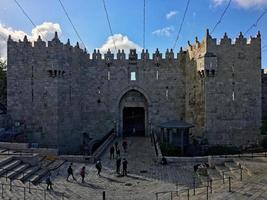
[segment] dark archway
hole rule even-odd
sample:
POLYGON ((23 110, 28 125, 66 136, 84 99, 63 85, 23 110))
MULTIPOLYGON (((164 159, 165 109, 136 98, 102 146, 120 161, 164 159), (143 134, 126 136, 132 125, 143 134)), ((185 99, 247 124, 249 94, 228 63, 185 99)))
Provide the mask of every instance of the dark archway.
POLYGON ((123 135, 126 136, 145 136, 145 111, 144 107, 125 107, 123 110, 123 135))
POLYGON ((138 90, 132 89, 125 93, 121 98, 119 107, 120 109, 120 131, 121 135, 126 136, 144 136, 148 134, 147 132, 148 126, 148 105, 146 97, 140 92, 138 90))

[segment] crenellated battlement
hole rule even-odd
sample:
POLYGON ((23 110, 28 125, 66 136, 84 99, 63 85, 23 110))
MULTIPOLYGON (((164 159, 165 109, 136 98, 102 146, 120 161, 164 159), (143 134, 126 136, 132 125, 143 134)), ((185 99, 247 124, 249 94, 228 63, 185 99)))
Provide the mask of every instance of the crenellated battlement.
POLYGON ((255 37, 250 36, 249 38, 244 37, 243 33, 241 31, 238 37, 234 39, 229 38, 226 32, 222 38, 218 40, 210 35, 209 31, 207 28, 206 34, 202 42, 199 42, 197 36, 194 43, 195 44, 191 44, 189 40, 188 43, 188 48, 186 48, 190 51, 198 50, 204 47, 204 48, 207 47, 208 48, 210 46, 218 48, 227 46, 231 47, 235 47, 240 48, 241 46, 246 47, 253 47, 256 45, 260 45, 261 41, 261 35, 259 31, 255 37))
POLYGON ((37 51, 41 51, 49 53, 53 53, 57 52, 66 53, 70 55, 72 53, 77 54, 81 54, 86 55, 88 60, 101 60, 112 63, 113 60, 121 60, 119 61, 127 60, 131 61, 136 60, 149 60, 157 62, 164 60, 170 61, 179 58, 179 54, 183 52, 178 52, 176 55, 173 51, 173 49, 167 49, 165 53, 161 53, 158 49, 153 53, 151 58, 147 48, 145 51, 143 48, 139 55, 136 50, 137 49, 132 49, 127 55, 124 49, 118 49, 115 54, 110 51, 110 48, 106 53, 102 53, 99 49, 94 49, 91 58, 86 49, 81 49, 78 41, 75 46, 71 46, 69 38, 66 44, 60 41, 60 40, 56 31, 54 38, 50 41, 46 42, 42 40, 40 35, 37 40, 32 42, 28 40, 27 36, 24 37, 23 41, 19 40, 20 41, 14 41, 9 35, 8 42, 8 49, 13 49, 16 51, 21 51, 26 52, 30 50, 31 52, 37 51), (131 54, 134 53, 134 55, 131 54))

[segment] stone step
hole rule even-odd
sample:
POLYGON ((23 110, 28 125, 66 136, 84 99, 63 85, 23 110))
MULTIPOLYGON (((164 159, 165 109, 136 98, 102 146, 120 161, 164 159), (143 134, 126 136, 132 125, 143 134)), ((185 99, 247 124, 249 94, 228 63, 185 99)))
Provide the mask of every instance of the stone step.
POLYGON ((49 173, 49 170, 47 169, 41 169, 39 170, 38 170, 34 176, 31 176, 33 177, 29 180, 34 184, 38 184, 39 181, 49 173))
POLYGON ((7 174, 7 177, 10 179, 14 179, 20 175, 21 173, 23 174, 26 169, 30 167, 30 165, 26 163, 22 163, 19 165, 10 172, 7 174))
POLYGON ((6 164, 6 163, 10 162, 13 158, 10 156, 8 157, 7 157, 3 159, 0 160, 0 168, 6 164))
POLYGON ((0 170, 0 176, 5 174, 9 172, 8 171, 12 170, 13 169, 18 166, 21 162, 20 160, 11 160, 11 162, 7 163, 5 163, 7 164, 3 166, 0 170))
POLYGON ((215 169, 218 171, 221 176, 224 176, 222 175, 226 176, 230 174, 229 169, 224 165, 215 165, 215 169))
POLYGON ((222 175, 214 168, 208 168, 207 171, 209 178, 213 180, 222 179, 222 175))
POLYGON ((21 174, 16 178, 22 181, 23 182, 25 182, 29 180, 31 176, 32 176, 41 168, 38 166, 35 166, 31 167, 25 171, 24 170, 24 174, 21 174))
POLYGON ((230 170, 234 170, 239 169, 238 165, 234 162, 225 162, 224 165, 230 170))

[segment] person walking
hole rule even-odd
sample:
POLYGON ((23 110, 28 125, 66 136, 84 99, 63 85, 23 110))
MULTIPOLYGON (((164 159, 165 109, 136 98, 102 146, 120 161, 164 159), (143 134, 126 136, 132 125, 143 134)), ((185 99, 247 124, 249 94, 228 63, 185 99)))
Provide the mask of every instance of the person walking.
POLYGON ((121 158, 119 156, 116 161, 116 170, 117 174, 120 174, 121 158))
POLYGON ((122 144, 124 151, 125 153, 127 150, 127 141, 125 139, 122 144))
POLYGON ((110 160, 113 159, 114 159, 114 153, 115 149, 114 146, 111 146, 110 149, 110 160))
POLYGON ((75 180, 76 182, 76 180, 73 174, 73 170, 72 167, 73 163, 70 163, 70 164, 67 171, 68 175, 67 177, 67 181, 69 181, 69 176, 72 176, 73 180, 75 180))
POLYGON ((50 175, 46 178, 47 190, 51 190, 49 189, 53 190, 51 178, 51 174, 48 174, 50 175))
POLYGON ((115 145, 115 149, 117 152, 118 146, 118 142, 116 140, 115 145))
POLYGON ((122 163, 123 167, 123 176, 127 176, 127 173, 128 161, 124 158, 122 163))
POLYGON ((117 148, 116 153, 116 157, 119 158, 120 156, 120 150, 121 149, 117 148))
POLYGON ((84 183, 85 173, 85 166, 84 166, 81 168, 80 175, 82 179, 82 183, 84 183))
POLYGON ((101 160, 99 159, 96 163, 96 168, 98 172, 96 173, 100 176, 102 175, 100 175, 102 168, 101 160))

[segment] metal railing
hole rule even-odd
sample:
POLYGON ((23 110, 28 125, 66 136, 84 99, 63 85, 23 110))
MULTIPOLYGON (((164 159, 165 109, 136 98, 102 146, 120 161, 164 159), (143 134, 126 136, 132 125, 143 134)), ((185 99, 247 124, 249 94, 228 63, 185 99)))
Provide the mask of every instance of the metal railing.
POLYGON ((206 199, 209 200, 210 198, 210 194, 214 192, 213 184, 217 181, 222 181, 223 179, 223 184, 225 183, 225 179, 229 180, 228 181, 228 192, 232 192, 232 189, 233 177, 229 176, 228 177, 224 177, 221 179, 207 179, 207 181, 206 185, 204 185, 196 187, 195 183, 193 188, 186 188, 178 190, 167 191, 157 192, 155 193, 156 197, 156 200, 159 200, 161 196, 161 195, 165 195, 165 198, 163 199, 166 199, 166 195, 168 195, 169 199, 172 200, 176 197, 180 197, 179 198, 184 194, 186 199, 188 200, 192 199, 192 195, 194 198, 197 194, 197 190, 201 189, 205 189, 206 199))
POLYGON ((176 190, 170 191, 165 191, 157 192, 155 193, 156 197, 156 200, 159 200, 161 195, 169 195, 167 196, 171 199, 169 200, 173 200, 174 197, 180 197, 180 195, 185 194, 187 200, 190 200, 190 191, 192 191, 194 197, 195 195, 196 197, 196 191, 200 189, 206 188, 206 199, 208 200, 210 196, 210 195, 208 194, 213 193, 213 186, 214 182, 217 182, 222 181, 222 184, 225 184, 225 180, 229 181, 228 182, 228 191, 231 192, 232 192, 232 185, 234 178, 231 176, 227 176, 225 175, 227 172, 240 171, 240 176, 239 180, 242 181, 243 181, 243 170, 245 170, 241 167, 239 168, 227 170, 222 171, 222 178, 212 179, 207 176, 207 180, 206 185, 203 185, 197 186, 196 177, 199 175, 195 174, 194 173, 193 180, 193 186, 192 188, 178 189, 178 184, 176 184, 176 190))
MULTIPOLYGON (((4 168, 0 168, 0 170, 3 170, 4 172, 4 177, 3 174, 1 175, 0 176, 1 177, 5 178, 6 182, 7 183, 0 183, 1 185, 1 197, 4 198, 5 188, 5 186, 9 188, 9 191, 11 191, 15 188, 16 189, 21 189, 23 194, 22 193, 23 199, 26 199, 30 194, 33 195, 35 194, 31 192, 34 191, 41 192, 42 194, 43 199, 46 200, 47 198, 51 193, 46 188, 46 183, 39 183, 38 185, 45 187, 41 189, 36 187, 31 181, 27 181, 23 182, 25 186, 17 185, 12 182, 15 180, 21 181, 21 179, 13 178, 15 179, 10 179, 8 177, 8 173, 13 172, 17 172, 21 174, 22 174, 22 180, 25 176, 25 172, 24 171, 14 170, 9 170, 4 168), (9 179, 9 183, 8 184, 8 179, 9 179)), ((57 194, 58 198, 63 200, 66 196, 65 193, 56 191, 56 196, 57 194)), ((59 167, 65 163, 64 161, 61 165, 47 171, 51 174, 56 171, 55 170, 59 169, 59 167)), ((54 198, 55 197, 51 198, 54 199, 54 198)))
MULTIPOLYGON (((13 185, 11 180, 10 183, 0 183, 1 185, 1 195, 2 199, 4 199, 6 194, 7 195, 11 193, 10 192, 14 191, 19 195, 21 200, 22 198, 25 200, 30 196, 34 196, 34 197, 38 195, 39 197, 41 196, 43 200, 47 200, 49 196, 53 196, 53 199, 64 200, 65 196, 66 197, 64 193, 58 192, 57 191, 55 195, 49 191, 45 189, 41 189, 32 187, 29 181, 28 187, 26 186, 22 186, 14 184, 13 185)), ((50 197, 49 199, 51 199, 50 197)))

